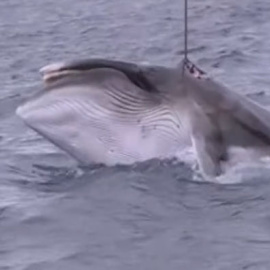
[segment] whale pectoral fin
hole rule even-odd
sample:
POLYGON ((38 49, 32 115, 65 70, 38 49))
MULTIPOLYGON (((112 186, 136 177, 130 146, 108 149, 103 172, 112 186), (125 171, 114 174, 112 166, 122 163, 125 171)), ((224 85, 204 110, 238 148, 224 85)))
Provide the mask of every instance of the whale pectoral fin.
POLYGON ((204 174, 208 176, 217 176, 221 174, 222 172, 219 160, 220 153, 217 152, 215 148, 216 146, 209 140, 204 136, 192 136, 192 141, 193 147, 196 153, 197 158, 200 169, 203 173, 204 174))
POLYGON ((194 136, 194 146, 198 154, 198 158, 204 171, 208 171, 214 175, 218 163, 219 155, 224 155, 228 165, 232 160, 236 160, 232 154, 236 148, 250 151, 246 156, 240 156, 241 161, 248 159, 250 155, 256 157, 270 155, 270 112, 264 107, 240 93, 235 92, 208 77, 205 73, 200 70, 192 63, 183 63, 185 68, 183 78, 183 84, 190 100, 195 103, 198 108, 200 108, 200 113, 194 119, 200 119, 200 114, 204 115, 207 120, 202 121, 203 125, 197 120, 195 125, 199 131, 199 136, 194 136), (222 144, 217 143, 213 138, 212 127, 217 127, 219 136, 222 140, 222 144), (217 147, 221 145, 221 151, 212 151, 217 147), (213 124, 206 125, 205 122, 213 124))
MULTIPOLYGON (((264 133, 254 130, 243 122, 238 120, 232 115, 228 113, 215 111, 212 113, 205 113, 205 108, 200 107, 200 110, 193 114, 191 121, 191 134, 192 144, 195 151, 200 169, 206 177, 213 176, 213 177, 218 176, 225 172, 225 171, 228 166, 234 166, 236 161, 242 161, 260 157, 261 156, 270 154, 270 140, 264 133), (242 151, 239 149, 252 151, 247 152, 247 156, 237 156, 242 151)), ((196 111, 195 107, 192 108, 196 111)))
POLYGON ((191 135, 192 145, 196 153, 197 158, 199 166, 204 175, 211 176, 219 176, 222 172, 221 163, 222 159, 226 156, 226 147, 223 140, 222 134, 217 123, 212 115, 207 115, 202 111, 198 111, 200 112, 193 113, 191 120, 191 135))
MULTIPOLYGON (((227 119, 230 119, 229 123, 234 128, 244 129, 249 132, 258 137, 259 136, 267 138, 270 142, 270 112, 265 108, 261 106, 247 97, 231 90, 219 83, 206 76, 206 74, 196 67, 193 63, 188 62, 184 64, 185 69, 184 78, 185 88, 186 88, 191 99, 195 101, 202 108, 204 112, 211 110, 217 112, 217 115, 225 115, 227 119)), ((235 130, 225 129, 231 133, 235 130)))

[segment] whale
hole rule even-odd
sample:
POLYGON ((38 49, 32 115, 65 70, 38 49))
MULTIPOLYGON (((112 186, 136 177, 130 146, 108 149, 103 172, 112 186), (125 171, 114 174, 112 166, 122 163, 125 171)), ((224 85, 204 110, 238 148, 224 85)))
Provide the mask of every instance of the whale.
POLYGON ((256 160, 270 156, 270 113, 268 109, 244 95, 230 89, 212 78, 188 59, 184 59, 177 65, 172 67, 144 64, 139 64, 122 61, 103 59, 87 59, 68 62, 60 62, 47 65, 40 70, 43 81, 41 89, 16 109, 16 113, 24 122, 28 126, 49 141, 83 164, 103 164, 109 166, 120 164, 131 164, 156 158, 161 159, 168 159, 176 157, 177 153, 190 148, 201 173, 206 176, 215 177, 223 174, 232 166, 244 160, 256 160))

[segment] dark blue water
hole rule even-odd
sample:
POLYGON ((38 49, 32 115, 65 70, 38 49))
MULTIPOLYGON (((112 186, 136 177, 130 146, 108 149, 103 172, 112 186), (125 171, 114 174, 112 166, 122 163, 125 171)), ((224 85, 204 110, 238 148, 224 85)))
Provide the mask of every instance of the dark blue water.
MULTIPOLYGON (((139 270, 166 270, 270 270, 270 170, 247 170, 244 176, 250 180, 242 184, 222 185, 192 182, 192 170, 182 164, 171 161, 166 162, 152 161, 128 167, 117 167, 113 168, 99 167, 81 168, 70 158, 27 128, 14 114, 15 108, 26 98, 40 89, 41 83, 38 71, 43 65, 60 60, 95 57, 105 57, 167 65, 175 64, 181 59, 183 51, 183 1, 147 0, 130 1, 124 0, 75 1, 67 0, 0 0, 0 239, 0 270, 85 270, 139 270)), ((201 1, 190 1, 190 58, 217 79, 237 91, 252 95, 260 101, 269 104, 270 42, 270 3, 266 0, 211 0, 201 1)))

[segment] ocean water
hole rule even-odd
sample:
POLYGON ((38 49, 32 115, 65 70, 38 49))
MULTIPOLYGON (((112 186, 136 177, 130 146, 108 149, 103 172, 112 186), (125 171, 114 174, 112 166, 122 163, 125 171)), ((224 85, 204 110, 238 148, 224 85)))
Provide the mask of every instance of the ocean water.
MULTIPOLYGON (((38 70, 50 62, 82 58, 101 57, 165 65, 174 65, 183 58, 183 1, 147 0, 128 1, 124 0, 73 1, 69 0, 0 0, 0 234, 0 270, 85 270, 134 270, 165 270, 270 270, 270 168, 249 167, 242 173, 233 175, 231 182, 238 177, 247 182, 223 185, 192 181, 193 171, 187 165, 171 161, 151 161, 141 164, 108 168, 102 166, 82 167, 64 153, 27 128, 14 114, 16 107, 28 97, 40 89, 41 82, 38 70)), ((250 95, 258 101, 269 105, 270 60, 270 3, 266 0, 204 0, 189 0, 189 38, 190 58, 215 78, 236 91, 250 95)))

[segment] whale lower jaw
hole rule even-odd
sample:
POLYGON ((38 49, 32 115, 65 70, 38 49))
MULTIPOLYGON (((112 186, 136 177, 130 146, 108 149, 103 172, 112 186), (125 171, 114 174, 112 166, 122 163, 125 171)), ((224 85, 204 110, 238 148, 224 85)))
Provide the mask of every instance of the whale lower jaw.
MULTIPOLYGON (((73 95, 63 95, 60 93, 52 91, 41 98, 34 99, 22 105, 16 110, 16 114, 30 127, 73 157, 81 162, 85 164, 96 163, 101 163, 110 166, 118 164, 130 164, 156 158, 162 159, 176 157, 177 153, 190 144, 188 137, 185 118, 180 123, 177 116, 168 108, 164 106, 160 107, 155 107, 138 112, 134 111, 120 111, 112 110, 103 106, 93 99, 89 99, 77 98, 73 95)), ((122 110, 128 109, 123 107, 122 110)))

